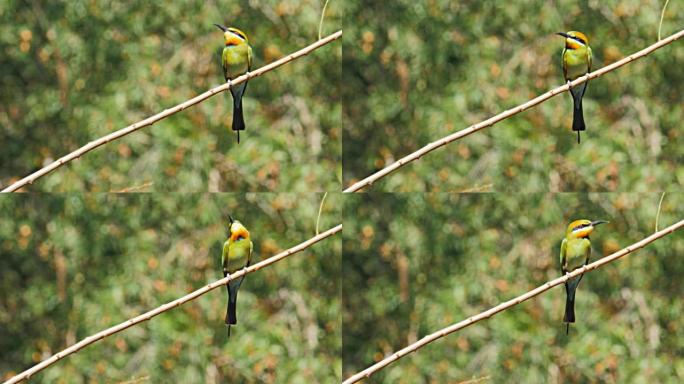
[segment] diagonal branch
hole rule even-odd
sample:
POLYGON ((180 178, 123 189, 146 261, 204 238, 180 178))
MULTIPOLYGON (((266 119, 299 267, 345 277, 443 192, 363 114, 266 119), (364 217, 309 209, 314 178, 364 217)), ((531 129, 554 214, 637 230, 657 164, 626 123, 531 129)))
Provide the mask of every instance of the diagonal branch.
POLYGON ((120 138, 128 134, 155 123, 165 118, 201 102, 219 93, 227 90, 231 87, 249 80, 253 78, 275 69, 291 61, 308 54, 313 51, 338 39, 342 36, 342 31, 340 30, 302 49, 253 71, 245 74, 235 79, 230 83, 226 83, 211 89, 195 97, 164 111, 128 126, 91 142, 18 181, 3 189, 2 192, 13 192, 27 184, 31 184, 41 177, 51 172, 65 164, 84 155, 100 146, 120 138))
POLYGON ((513 116, 541 103, 584 82, 601 76, 639 58, 647 55, 658 49, 671 43, 684 36, 684 29, 646 48, 600 69, 579 78, 569 83, 553 89, 525 103, 501 113, 481 122, 437 140, 402 158, 381 170, 353 184, 342 192, 356 192, 393 172, 407 164, 421 158, 436 149, 478 131, 491 126, 503 120, 513 116))
POLYGON ((7 380, 4 384, 13 384, 29 378, 36 373, 48 367, 63 358, 74 353, 91 344, 128 328, 170 310, 196 298, 212 290, 227 284, 231 280, 235 279, 263 268, 288 257, 307 248, 324 239, 336 234, 342 230, 342 223, 316 236, 289 249, 217 281, 213 282, 182 297, 158 307, 154 309, 90 336, 84 339, 68 348, 63 350, 38 364, 7 380))
POLYGON ((607 256, 563 276, 550 281, 528 292, 508 301, 502 303, 488 310, 435 332, 426 336, 414 343, 396 352, 375 364, 357 373, 345 380, 342 384, 351 384, 368 377, 402 357, 417 350, 426 345, 449 334, 491 317, 540 294, 575 277, 614 261, 635 251, 675 231, 684 227, 684 219, 676 223, 608 256, 607 256))

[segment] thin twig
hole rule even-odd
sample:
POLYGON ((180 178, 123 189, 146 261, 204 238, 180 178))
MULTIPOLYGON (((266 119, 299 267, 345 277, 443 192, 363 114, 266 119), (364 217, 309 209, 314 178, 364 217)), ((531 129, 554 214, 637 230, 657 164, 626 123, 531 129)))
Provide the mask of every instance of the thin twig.
POLYGON ((319 208, 316 224, 315 234, 318 235, 319 231, 319 224, 323 206, 328 193, 326 192, 325 192, 321 201, 319 208))
POLYGON ((386 176, 407 164, 416 160, 438 148, 483 129, 492 126, 496 123, 520 113, 578 85, 591 79, 597 78, 630 62, 647 55, 660 48, 671 43, 684 36, 684 29, 662 40, 661 40, 642 50, 604 67, 563 85, 553 89, 525 103, 501 113, 481 122, 437 140, 402 158, 381 170, 353 184, 342 192, 357 192, 363 188, 371 185, 376 181, 386 176))
POLYGON ((289 62, 305 55, 340 38, 342 34, 340 30, 302 49, 253 71, 245 74, 232 80, 232 81, 213 88, 195 97, 164 111, 128 126, 91 142, 18 181, 3 189, 2 192, 13 192, 27 184, 31 184, 41 177, 51 172, 65 164, 84 155, 98 147, 127 135, 142 128, 153 124, 165 118, 201 102, 219 93, 227 90, 231 87, 239 84, 277 68, 289 62))
POLYGON ((663 192, 660 199, 658 206, 656 218, 655 223, 654 233, 658 231, 659 216, 660 216, 661 207, 665 194, 665 192, 663 192))
POLYGON ((490 376, 483 376, 485 377, 476 378, 460 382, 457 384, 474 384, 490 380, 490 376))
POLYGON ((661 39, 661 30, 664 17, 667 6, 669 2, 669 0, 666 0, 666 1, 662 10, 659 24, 658 33, 658 41, 662 40, 661 39))
POLYGON ((321 16, 319 24, 318 37, 319 41, 321 39, 323 22, 325 15, 326 10, 329 0, 326 0, 324 6, 322 10, 321 16))
POLYGON ((402 357, 417 350, 422 347, 453 332, 460 330, 485 319, 492 317, 498 313, 508 309, 540 294, 575 277, 614 261, 643 247, 656 240, 684 227, 684 220, 680 221, 633 244, 623 249, 556 279, 549 281, 542 285, 526 293, 515 298, 500 304, 488 310, 452 325, 426 336, 414 343, 404 348, 345 380, 342 384, 349 384, 354 383, 369 377, 376 372, 402 357))
POLYGON ((224 278, 209 284, 191 293, 173 301, 165 304, 154 309, 90 336, 63 350, 38 364, 7 380, 4 384, 11 384, 29 378, 36 373, 48 367, 63 358, 78 351, 83 348, 97 341, 105 338, 158 315, 179 306, 200 296, 212 290, 225 285, 231 280, 235 279, 263 268, 301 251, 326 238, 336 234, 342 230, 342 224, 340 224, 314 237, 291 248, 251 266, 238 271, 224 278))
POLYGON ((135 192, 152 186, 153 182, 151 180, 140 185, 128 187, 120 190, 112 191, 114 193, 126 193, 135 192))

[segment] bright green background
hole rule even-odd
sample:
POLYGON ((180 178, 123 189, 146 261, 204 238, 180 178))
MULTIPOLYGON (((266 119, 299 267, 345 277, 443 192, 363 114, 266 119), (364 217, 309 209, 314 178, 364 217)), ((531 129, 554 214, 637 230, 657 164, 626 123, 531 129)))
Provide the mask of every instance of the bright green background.
MULTIPOLYGON (((652 234, 660 194, 417 194, 374 194, 345 196, 343 251, 343 370, 345 378, 430 333, 474 315, 560 276, 559 248, 568 223, 577 218, 606 219, 612 223, 598 227, 592 236, 593 261, 652 234)), ((684 237, 680 230, 622 259, 587 274, 578 288, 576 306, 577 322, 566 337, 562 318, 565 296, 562 285, 513 308, 432 343, 385 368, 367 382, 400 383, 458 383, 475 378, 489 377, 485 383, 582 383, 586 382, 675 383, 684 381, 684 338, 680 337, 682 310, 684 237)), ((684 212, 684 193, 665 195, 660 218, 660 229, 681 219, 684 212)))
MULTIPOLYGON (((573 29, 585 32, 595 55, 594 68, 600 68, 656 42, 660 13, 665 0, 553 1, 500 1, 396 0, 389 7, 383 2, 356 1, 343 1, 346 20, 343 42, 344 185, 359 180, 433 141, 516 106, 564 83, 560 59, 564 41, 553 33, 573 29)), ((374 191, 513 191, 517 192, 576 191, 650 191, 677 190, 684 182, 684 134, 680 126, 683 119, 684 43, 678 41, 618 70, 590 82, 583 104, 588 129, 579 146, 571 129, 572 103, 569 94, 562 94, 524 112, 438 150, 373 185, 374 191)), ((671 0, 661 32, 665 37, 681 29, 684 3, 671 0)))
MULTIPOLYGON (((224 82, 217 51, 223 47, 222 33, 212 23, 233 25, 246 32, 253 47, 255 69, 317 41, 323 1, 313 0, 132 2, 128 1, 60 1, 3 1, 0 7, 0 136, 0 185, 4 186, 95 139, 171 107, 224 82)), ((339 190, 341 181, 341 111, 339 95, 341 68, 341 42, 335 42, 250 82, 244 100, 246 128, 239 146, 231 129, 232 101, 227 92, 99 149, 47 176, 28 189, 35 191, 118 191, 132 188, 145 191, 276 191, 299 192, 339 190)), ((328 8, 323 32, 324 36, 341 28, 341 13, 334 1, 328 8)))
MULTIPOLYGON (((139 194, 125 195, 99 194, 64 196, 17 195, 0 197, 0 210, 4 215, 0 228, 0 378, 8 378, 88 336, 171 301, 222 277, 220 262, 221 249, 226 236, 226 219, 228 212, 248 227, 254 242, 254 263, 314 236, 321 194, 259 194, 240 195, 224 194, 139 194)), ((32 382, 54 383, 121 382, 138 378, 142 382, 214 383, 218 382, 285 383, 339 382, 341 378, 341 336, 340 299, 341 238, 338 234, 286 259, 245 277, 238 299, 238 322, 229 341, 224 321, 227 292, 219 287, 199 298, 92 345, 64 359, 32 378, 32 382)), ((340 194, 328 195, 320 220, 321 232, 340 223, 340 194)))

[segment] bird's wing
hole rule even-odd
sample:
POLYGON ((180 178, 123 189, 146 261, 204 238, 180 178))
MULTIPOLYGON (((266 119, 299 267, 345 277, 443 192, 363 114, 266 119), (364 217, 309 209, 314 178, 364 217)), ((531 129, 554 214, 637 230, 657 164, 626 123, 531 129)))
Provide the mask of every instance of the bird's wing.
POLYGON ((224 274, 224 278, 227 274, 228 263, 229 257, 229 240, 228 240, 224 242, 222 253, 221 262, 224 274))
POLYGON ((219 62, 220 62, 223 74, 226 81, 228 80, 227 73, 227 66, 225 54, 226 53, 225 48, 226 47, 220 48, 221 47, 217 48, 217 53, 219 57, 219 62))
MULTIPOLYGON (((591 243, 589 243, 589 247, 588 245, 586 253, 586 258, 584 264, 585 265, 587 265, 589 263, 592 250, 591 247, 591 243)), ((587 241, 589 241, 588 239, 587 241)))
POLYGON ((561 270, 563 274, 567 273, 566 265, 566 261, 567 239, 563 239, 560 250, 560 258, 561 270))
POLYGON ((561 58, 563 71, 564 78, 567 82, 568 79, 567 72, 567 63, 565 57, 567 51, 568 50, 564 48, 562 52, 561 58))
POLYGON ((251 46, 248 45, 248 71, 251 71, 252 66, 252 62, 253 58, 252 50, 251 46))
POLYGON ((247 267, 251 264, 252 256, 253 246, 253 242, 250 240, 249 252, 246 267, 247 267))

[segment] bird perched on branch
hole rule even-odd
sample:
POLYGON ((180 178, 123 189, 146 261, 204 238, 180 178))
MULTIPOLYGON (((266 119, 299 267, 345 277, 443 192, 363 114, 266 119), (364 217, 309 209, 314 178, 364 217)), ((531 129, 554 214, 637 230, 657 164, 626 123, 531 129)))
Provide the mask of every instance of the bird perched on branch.
MULTIPOLYGON (((228 238, 223 245, 222 258, 222 265, 224 277, 250 265, 253 246, 249 232, 239 221, 235 220, 229 215, 229 223, 228 238)), ((230 327, 237 324, 236 311, 236 304, 238 291, 245 277, 244 275, 236 279, 230 281, 227 285, 228 296, 227 309, 225 323, 228 327, 228 337, 230 337, 230 327)))
MULTIPOLYGON (((587 38, 583 33, 576 31, 570 31, 566 33, 560 32, 556 33, 565 38, 565 47, 562 53, 563 71, 566 82, 569 82, 587 74, 591 70, 592 58, 592 52, 587 38)), ((572 130, 577 132, 577 138, 579 144, 580 142, 580 131, 586 130, 586 128, 583 116, 582 99, 586 90, 588 82, 584 82, 576 87, 570 89, 574 105, 572 130)))
MULTIPOLYGON (((222 51, 221 58, 221 63, 226 83, 246 73, 251 70, 252 60, 252 49, 249 44, 246 34, 237 28, 227 27, 217 24, 213 24, 224 32, 224 38, 225 46, 222 51)), ((247 80, 234 87, 229 87, 233 98, 233 111, 232 130, 237 132, 237 141, 240 141, 239 131, 244 130, 245 126, 243 115, 242 102, 242 98, 247 86, 247 80)))
MULTIPOLYGON (((560 261, 562 274, 566 274, 589 263, 591 251, 591 245, 589 236, 597 225, 609 222, 601 220, 596 221, 584 220, 576 220, 569 224, 567 228, 565 237, 562 242, 560 252, 560 261)), ((569 280, 565 283, 566 295, 566 301, 565 312, 563 321, 567 323, 566 330, 566 335, 569 331, 569 324, 575 322, 575 316, 574 307, 576 290, 583 276, 583 274, 569 280)))

